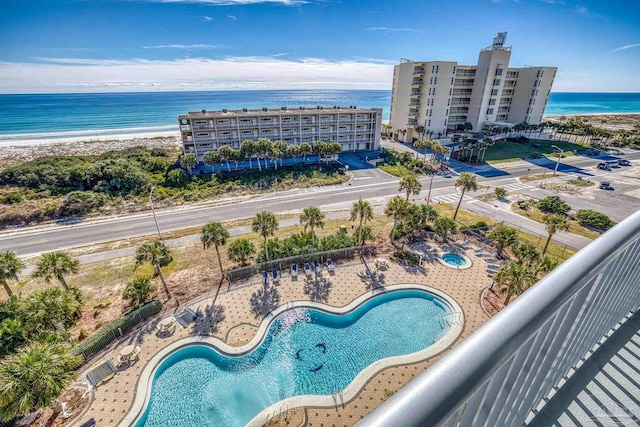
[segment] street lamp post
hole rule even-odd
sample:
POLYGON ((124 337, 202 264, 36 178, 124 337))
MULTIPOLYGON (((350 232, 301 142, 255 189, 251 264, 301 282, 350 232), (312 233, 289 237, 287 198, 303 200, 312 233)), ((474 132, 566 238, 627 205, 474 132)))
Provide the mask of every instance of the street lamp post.
POLYGON ((432 188, 433 178, 434 178, 433 175, 431 175, 429 188, 427 200, 427 206, 429 206, 430 201, 430 197, 432 188))
POLYGON ((556 173, 559 166, 559 163, 561 159, 563 154, 563 150, 556 146, 557 145, 552 145, 552 149, 553 148, 560 151, 560 152, 556 165, 554 169, 553 176, 556 176, 556 173))
POLYGON ((157 219, 152 199, 152 194, 155 187, 152 187, 150 191, 149 198, 150 203, 153 216, 156 227, 158 234, 160 240, 162 240, 162 236, 161 233, 157 219))

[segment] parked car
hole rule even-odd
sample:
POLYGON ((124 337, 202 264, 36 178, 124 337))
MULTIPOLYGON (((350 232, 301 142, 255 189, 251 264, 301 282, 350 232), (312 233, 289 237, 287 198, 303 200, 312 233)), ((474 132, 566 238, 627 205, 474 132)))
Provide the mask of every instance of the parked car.
POLYGON ((620 166, 631 166, 631 164, 629 160, 625 159, 622 159, 618 161, 618 162, 620 166))
POLYGON ((586 151, 586 154, 589 156, 596 156, 600 155, 600 151, 594 149, 590 149, 586 151))
POLYGON ((601 182, 599 188, 605 190, 615 190, 613 189, 615 188, 611 187, 610 182, 601 182))
POLYGON ((609 169, 609 167, 606 162, 602 162, 597 165, 597 167, 598 169, 605 170, 609 169))

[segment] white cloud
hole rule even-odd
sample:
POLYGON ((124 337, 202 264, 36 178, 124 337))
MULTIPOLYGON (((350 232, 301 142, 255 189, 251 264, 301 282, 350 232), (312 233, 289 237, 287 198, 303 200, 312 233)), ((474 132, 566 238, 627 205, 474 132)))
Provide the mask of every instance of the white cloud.
POLYGON ((78 47, 72 48, 66 47, 68 48, 49 48, 49 50, 56 51, 61 51, 78 52, 82 52, 91 51, 94 49, 90 48, 78 47))
POLYGON ((334 61, 316 58, 306 58, 295 60, 273 57, 230 57, 221 59, 197 58, 164 61, 140 59, 120 60, 103 60, 76 58, 37 58, 40 62, 0 62, 0 93, 39 93, 196 90, 248 89, 294 89, 317 88, 372 89, 389 89, 392 81, 393 67, 389 64, 351 59, 334 61))
POLYGON ((215 6, 223 6, 244 5, 264 3, 273 3, 288 6, 292 6, 309 3, 307 0, 146 0, 147 2, 166 3, 197 3, 215 6))
POLYGON ((203 16, 203 20, 207 22, 213 21, 214 19, 213 17, 207 16, 203 16))
POLYGON ((637 44, 632 44, 619 47, 611 51, 614 52, 615 52, 629 49, 637 47, 640 47, 640 43, 635 43, 637 44))
POLYGON ((186 44, 170 44, 166 45, 145 46, 142 48, 147 49, 181 49, 185 50, 200 49, 218 49, 226 47, 223 45, 199 44, 184 45, 186 44))
POLYGON ((580 14, 581 14, 585 15, 589 13, 589 11, 587 7, 581 6, 582 7, 578 7, 574 10, 580 14))
POLYGON ((236 16, 228 14, 227 17, 230 19, 234 20, 234 21, 238 19, 236 16))
POLYGON ((410 28, 398 28, 378 27, 368 27, 367 30, 370 31, 381 31, 386 33, 401 32, 412 32, 424 34, 425 32, 422 30, 410 28))

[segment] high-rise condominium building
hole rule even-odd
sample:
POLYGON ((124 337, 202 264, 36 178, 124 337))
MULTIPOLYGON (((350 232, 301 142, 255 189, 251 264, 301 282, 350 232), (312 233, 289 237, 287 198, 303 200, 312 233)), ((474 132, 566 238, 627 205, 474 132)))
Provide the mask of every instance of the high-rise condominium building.
POLYGON ((492 45, 481 50, 477 65, 463 65, 450 61, 414 61, 403 59, 394 69, 390 123, 397 138, 406 141, 422 137, 415 128, 435 137, 453 130, 462 130, 466 122, 470 123, 473 131, 481 131, 485 126, 502 125, 511 125, 524 122, 537 125, 541 121, 558 67, 528 66, 520 68, 509 68, 511 47, 505 46, 506 33, 500 33, 495 37, 492 45))
POLYGON ((314 143, 320 141, 341 143, 344 151, 375 150, 379 149, 382 109, 378 108, 367 109, 354 107, 319 107, 291 109, 284 107, 280 109, 230 110, 189 112, 178 117, 184 152, 195 154, 200 162, 205 152, 216 150, 225 144, 238 150, 244 140, 256 140, 260 138, 267 138, 273 141, 281 140, 289 144, 314 143))

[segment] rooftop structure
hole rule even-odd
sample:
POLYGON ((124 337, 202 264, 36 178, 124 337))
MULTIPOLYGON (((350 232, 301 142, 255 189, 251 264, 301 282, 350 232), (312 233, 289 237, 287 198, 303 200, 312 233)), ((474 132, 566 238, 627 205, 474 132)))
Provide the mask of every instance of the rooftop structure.
POLYGON ((452 61, 415 61, 404 59, 394 67, 392 100, 390 121, 396 138, 409 142, 415 139, 424 139, 426 133, 433 138, 455 130, 480 131, 486 125, 511 125, 523 122, 537 124, 541 121, 556 73, 557 67, 527 66, 519 68, 509 68, 511 46, 505 46, 506 33, 498 33, 491 45, 481 50, 477 65, 462 65, 452 61), (465 129, 465 123, 471 123, 471 129, 465 129))
POLYGON ((227 145, 235 149, 239 149, 243 141, 267 138, 273 141, 281 140, 289 144, 314 143, 320 141, 341 143, 344 151, 375 150, 379 149, 382 109, 378 108, 366 109, 353 106, 345 107, 328 107, 318 106, 313 108, 301 107, 293 109, 285 107, 278 109, 252 109, 207 111, 189 112, 178 117, 184 152, 195 154, 200 162, 205 152, 218 150, 222 145, 227 145))

